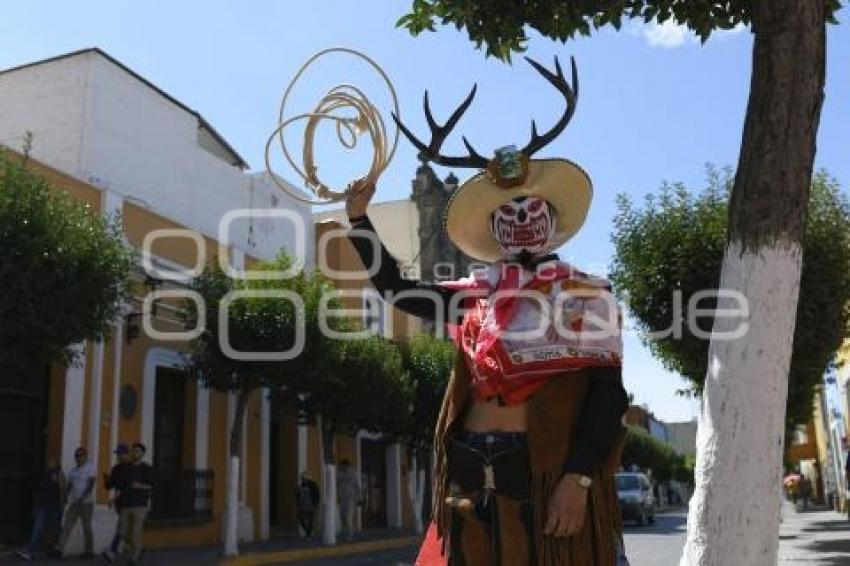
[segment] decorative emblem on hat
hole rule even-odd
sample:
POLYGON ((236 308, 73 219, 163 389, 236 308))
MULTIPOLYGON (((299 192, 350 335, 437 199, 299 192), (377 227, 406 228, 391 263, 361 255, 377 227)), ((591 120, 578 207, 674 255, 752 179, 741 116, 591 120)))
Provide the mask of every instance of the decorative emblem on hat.
POLYGON ((528 157, 519 151, 515 145, 510 145, 495 150, 495 157, 487 165, 487 174, 495 184, 503 188, 509 188, 520 185, 524 183, 528 173, 528 157))

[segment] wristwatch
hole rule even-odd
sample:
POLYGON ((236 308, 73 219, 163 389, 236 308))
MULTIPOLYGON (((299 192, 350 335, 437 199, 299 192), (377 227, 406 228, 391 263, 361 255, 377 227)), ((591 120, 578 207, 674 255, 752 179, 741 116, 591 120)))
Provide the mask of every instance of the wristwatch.
POLYGON ((585 489, 589 489, 592 485, 594 481, 589 477, 584 475, 578 474, 571 474, 572 477, 579 486, 585 489))

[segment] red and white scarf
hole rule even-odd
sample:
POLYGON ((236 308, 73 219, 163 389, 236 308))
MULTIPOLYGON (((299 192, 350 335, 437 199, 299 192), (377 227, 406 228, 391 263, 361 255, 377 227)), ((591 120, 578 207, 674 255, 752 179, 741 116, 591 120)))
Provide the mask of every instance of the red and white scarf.
POLYGON ((504 404, 524 403, 549 377, 566 371, 590 367, 620 367, 622 358, 621 323, 620 314, 608 282, 579 272, 566 263, 551 260, 530 271, 516 264, 499 263, 473 272, 469 278, 442 284, 447 288, 470 294, 463 304, 467 310, 459 327, 454 327, 454 336, 470 370, 473 392, 477 399, 488 399, 497 395, 504 404))

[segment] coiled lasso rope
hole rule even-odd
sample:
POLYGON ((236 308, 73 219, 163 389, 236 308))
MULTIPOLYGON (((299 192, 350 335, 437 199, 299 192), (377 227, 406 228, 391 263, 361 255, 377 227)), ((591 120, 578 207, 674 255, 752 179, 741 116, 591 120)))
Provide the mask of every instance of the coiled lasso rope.
POLYGON ((318 168, 314 160, 313 145, 316 128, 322 120, 330 120, 336 123, 337 136, 342 146, 349 150, 356 147, 358 136, 368 132, 374 149, 371 165, 368 172, 363 178, 368 182, 374 183, 387 167, 395 153, 399 137, 398 127, 390 148, 388 143, 386 125, 381 114, 360 89, 348 84, 341 84, 331 89, 319 102, 313 111, 286 118, 285 112, 288 99, 296 83, 309 66, 321 57, 331 53, 346 53, 364 60, 378 72, 386 84, 392 97, 395 115, 400 116, 396 92, 388 76, 376 62, 364 54, 350 48, 334 47, 316 53, 304 63, 289 84, 281 101, 278 125, 268 138, 265 148, 265 164, 272 180, 282 191, 299 201, 310 204, 326 204, 343 200, 346 194, 346 190, 334 190, 320 180, 318 176, 318 168), (311 199, 295 191, 279 176, 273 171, 270 161, 270 149, 275 137, 279 140, 280 147, 287 161, 304 181, 305 185, 317 198, 311 199), (294 161, 285 143, 283 132, 286 127, 300 120, 306 120, 301 167, 294 161), (355 116, 333 114, 341 109, 353 109, 355 116))

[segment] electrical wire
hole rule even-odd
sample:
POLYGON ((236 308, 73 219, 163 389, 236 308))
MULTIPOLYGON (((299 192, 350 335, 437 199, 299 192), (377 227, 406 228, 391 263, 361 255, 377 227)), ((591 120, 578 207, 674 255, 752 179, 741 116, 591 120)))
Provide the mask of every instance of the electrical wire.
POLYGON ((337 137, 343 147, 350 150, 356 147, 358 136, 368 133, 374 149, 369 171, 363 177, 367 182, 375 183, 394 157, 400 133, 397 128, 390 148, 388 141, 386 125, 381 114, 360 89, 348 84, 341 84, 332 88, 318 103, 313 111, 286 118, 286 105, 293 88, 306 70, 319 58, 332 53, 344 53, 360 58, 377 71, 387 86, 391 95, 396 116, 400 116, 397 94, 387 74, 373 59, 356 50, 342 47, 332 47, 319 52, 308 59, 300 68, 285 90, 280 107, 278 125, 268 138, 265 148, 265 164, 272 181, 284 192, 294 199, 309 204, 327 204, 344 200, 347 190, 334 190, 319 179, 313 151, 314 138, 317 127, 322 120, 329 120, 335 122, 337 137), (297 193, 278 175, 274 172, 270 162, 270 149, 276 137, 284 156, 290 165, 303 180, 305 185, 317 198, 311 199, 297 193), (285 127, 306 119, 301 166, 296 163, 286 145, 283 134, 285 127), (341 110, 353 110, 355 116, 334 114, 341 110))

